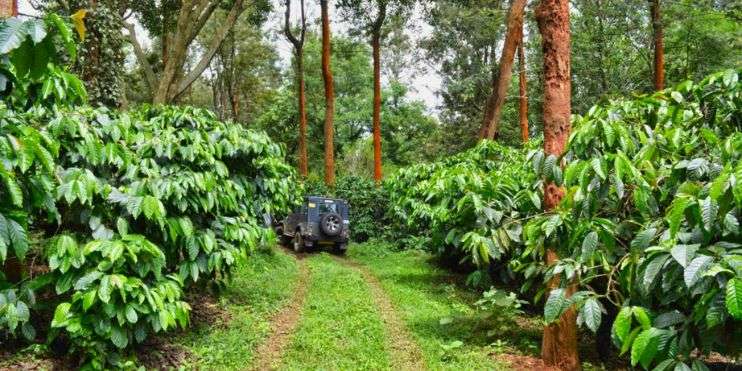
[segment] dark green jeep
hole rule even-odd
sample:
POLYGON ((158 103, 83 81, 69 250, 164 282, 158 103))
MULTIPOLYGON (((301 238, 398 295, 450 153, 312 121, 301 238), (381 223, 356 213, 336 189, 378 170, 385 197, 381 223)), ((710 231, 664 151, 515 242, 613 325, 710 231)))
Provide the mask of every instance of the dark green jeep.
POLYGON ((298 210, 288 215, 283 221, 279 222, 276 228, 277 234, 284 245, 292 244, 294 251, 299 252, 322 246, 329 246, 332 252, 338 254, 344 254, 347 249, 350 234, 349 213, 349 205, 345 200, 316 196, 308 196, 298 210))

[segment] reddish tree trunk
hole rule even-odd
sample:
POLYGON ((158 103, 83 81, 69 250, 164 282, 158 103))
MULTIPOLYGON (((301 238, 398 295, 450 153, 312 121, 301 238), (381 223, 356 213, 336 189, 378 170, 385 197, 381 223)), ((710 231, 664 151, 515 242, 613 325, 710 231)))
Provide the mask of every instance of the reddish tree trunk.
POLYGON ((381 181, 382 177, 381 156, 381 98, 380 55, 380 36, 378 32, 373 37, 372 44, 374 84, 373 107, 373 136, 374 158, 374 179, 378 185, 381 181))
POLYGON ((654 49, 654 84, 655 90, 664 90, 664 51, 663 28, 660 9, 660 0, 649 0, 652 2, 650 6, 651 10, 653 33, 654 49))
MULTIPOLYGON (((560 156, 564 151, 571 128, 570 117, 571 112, 570 43, 569 0, 541 0, 536 10, 536 17, 542 38, 544 86, 543 118, 544 126, 544 150, 546 154, 560 156)), ((577 342, 576 311, 571 307, 558 321, 545 327, 542 344, 542 358, 547 365, 556 366, 564 370, 580 370, 577 342)), ((553 183, 548 183, 544 189, 544 206, 546 210, 554 209, 564 195, 564 190, 553 183)), ((546 255, 546 264, 551 265, 559 258, 554 249, 548 248, 546 255)), ((552 289, 558 285, 560 277, 554 277, 548 284, 548 289, 552 289)), ((570 296, 576 287, 570 286, 567 291, 570 296)))
POLYGON ((296 74, 298 94, 299 122, 298 159, 299 175, 305 179, 308 177, 308 162, 306 140, 307 123, 305 86, 303 56, 303 46, 305 38, 306 26, 306 20, 304 4, 303 0, 300 1, 301 13, 301 25, 299 37, 295 37, 291 30, 290 17, 290 9, 291 0, 286 0, 285 25, 285 33, 290 42, 293 44, 296 58, 296 74))
POLYGON ((305 89, 303 58, 303 49, 299 49, 297 52, 297 75, 299 94, 299 114, 300 118, 299 125, 299 137, 298 146, 299 156, 298 160, 299 170, 301 177, 306 179, 308 176, 308 161, 306 140, 307 130, 306 96, 305 89))
POLYGON ((0 18, 13 17, 18 15, 18 7, 17 0, 0 0, 0 18))
POLYGON ((523 26, 522 28, 524 10, 527 0, 512 0, 507 21, 507 31, 499 64, 499 71, 497 80, 497 84, 493 86, 493 90, 488 101, 489 108, 485 109, 485 114, 480 131, 480 139, 494 139, 497 133, 500 116, 512 75, 512 66, 517 47, 522 38, 523 26))
POLYGON ((322 72, 324 84, 326 106, 325 111, 324 133, 325 137, 325 184, 333 188, 335 182, 334 149, 334 133, 333 129, 334 109, 334 91, 333 80, 330 62, 330 54, 331 50, 330 39, 330 27, 327 0, 320 0, 322 25, 322 72))
POLYGON ((519 75, 519 120, 522 139, 525 144, 529 139, 528 107, 527 86, 526 88, 527 82, 525 68, 525 60, 523 42, 521 39, 518 49, 518 56, 520 68, 519 75))

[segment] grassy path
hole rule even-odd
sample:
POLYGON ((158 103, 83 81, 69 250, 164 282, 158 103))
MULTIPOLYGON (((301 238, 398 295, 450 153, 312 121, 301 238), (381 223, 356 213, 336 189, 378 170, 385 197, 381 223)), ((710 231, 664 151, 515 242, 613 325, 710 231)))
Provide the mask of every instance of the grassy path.
POLYGON ((351 246, 349 258, 361 264, 376 277, 401 316, 401 320, 421 349, 428 368, 435 370, 478 370, 509 369, 513 368, 503 355, 513 356, 537 354, 540 340, 540 326, 537 320, 525 317, 517 318, 516 322, 503 324, 496 328, 492 328, 492 322, 471 306, 478 298, 477 294, 461 288, 459 278, 437 268, 428 261, 430 255, 417 251, 391 252, 382 246, 365 244, 351 246))
POLYGON ((388 347, 391 353, 392 368, 396 370, 421 370, 426 368, 421 349, 418 345, 411 337, 390 299, 386 294, 379 281, 371 272, 362 265, 347 259, 336 258, 335 260, 344 265, 349 266, 359 271, 370 289, 375 303, 380 312, 380 315, 384 324, 387 338, 389 342, 388 347))
POLYGON ((299 272, 295 285, 293 293, 287 305, 271 319, 272 331, 268 338, 264 341, 257 351, 257 358, 253 363, 253 370, 262 370, 273 369, 277 367, 282 357, 284 350, 294 331, 302 314, 307 292, 308 283, 311 278, 309 270, 303 258, 303 257, 298 258, 299 272))
POLYGON ((363 244, 351 246, 348 258, 337 258, 322 252, 296 256, 279 249, 275 254, 256 254, 237 270, 233 281, 216 306, 220 309, 209 323, 202 323, 174 340, 188 355, 182 365, 187 369, 324 370, 473 370, 512 369, 507 359, 498 355, 536 354, 539 338, 538 325, 526 318, 496 329, 471 305, 479 296, 458 286, 459 278, 437 268, 427 261, 428 255, 416 251, 392 252, 382 246, 363 244))
POLYGON ((183 335, 173 340, 188 352, 188 361, 183 365, 186 369, 225 370, 244 369, 255 362, 258 347, 270 335, 272 328, 271 319, 283 308, 290 304, 293 299, 292 295, 300 274, 299 266, 295 259, 283 253, 267 254, 259 253, 250 257, 246 263, 239 266, 234 273, 234 277, 217 305, 220 310, 211 323, 198 324, 183 335))
POLYGON ((312 273, 312 278, 303 315, 293 336, 293 340, 284 355, 284 362, 279 369, 298 370, 314 370, 318 369, 341 370, 355 369, 368 370, 390 369, 387 344, 383 323, 373 300, 371 291, 359 271, 340 265, 327 254, 312 254, 307 260, 312 273))

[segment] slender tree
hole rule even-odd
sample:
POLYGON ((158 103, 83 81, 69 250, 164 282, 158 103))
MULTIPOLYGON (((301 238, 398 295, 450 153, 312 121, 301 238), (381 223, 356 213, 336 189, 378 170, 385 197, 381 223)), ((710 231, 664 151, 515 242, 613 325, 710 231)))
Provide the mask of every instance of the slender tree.
POLYGON ((653 33, 654 55, 654 84, 655 90, 664 90, 664 45, 663 26, 661 17, 660 0, 650 0, 650 7, 653 33))
POLYGON ((404 17, 414 4, 414 0, 339 0, 338 7, 347 18, 354 20, 361 24, 355 31, 359 31, 365 37, 369 37, 372 50, 373 68, 373 103, 372 124, 374 155, 374 178, 378 185, 382 180, 381 109, 382 98, 381 85, 381 49, 384 36, 389 33, 385 28, 385 22, 392 16, 396 15, 396 20, 403 22, 396 22, 395 26, 399 27, 405 25, 404 17))
POLYGON ((519 73, 519 121, 521 132, 521 136, 524 143, 526 143, 529 139, 528 107, 527 84, 525 65, 525 61, 523 40, 522 39, 518 47, 519 73))
POLYGON ((296 77, 299 117, 298 160, 299 174, 305 179, 308 175, 308 164, 306 138, 307 126, 306 99, 304 75, 304 62, 303 49, 306 31, 306 18, 305 13, 304 0, 300 0, 301 20, 298 39, 292 32, 291 27, 290 16, 291 0, 286 0, 285 23, 284 31, 288 39, 292 44, 294 49, 296 68, 296 77))
POLYGON ((517 46, 521 42, 523 30, 523 17, 525 6, 528 0, 512 0, 508 14, 507 21, 507 29, 499 64, 499 72, 496 80, 493 80, 493 89, 488 99, 482 124, 480 130, 480 139, 494 139, 496 136, 502 108, 512 76, 512 66, 517 46))
POLYGON ((324 84, 325 96, 325 117, 324 124, 325 146, 325 181, 326 185, 333 187, 335 183, 334 144, 334 130, 333 126, 334 112, 334 90, 333 79, 330 60, 331 44, 330 24, 328 10, 328 0, 320 0, 321 12, 322 34, 322 72, 324 84))
MULTIPOLYGON (((536 10, 536 18, 542 38, 544 90, 543 112, 544 132, 544 150, 547 155, 560 156, 564 151, 571 128, 570 116, 571 112, 570 43, 569 0, 541 0, 536 10)), ((542 358, 547 365, 555 366, 565 370, 578 370, 580 367, 577 343, 576 313, 574 308, 569 308, 558 321, 549 325, 544 328, 542 347, 542 358)), ((564 190, 553 183, 547 183, 544 190, 544 206, 546 210, 554 209, 564 195, 564 190)), ((556 249, 548 248, 546 252, 546 265, 553 265, 558 259, 556 249)), ((559 277, 554 277, 548 284, 548 289, 554 289, 559 283, 559 277)), ((567 291, 570 296, 575 290, 575 286, 570 286, 567 291)))
POLYGON ((373 134, 374 156, 374 179, 378 185, 381 181, 382 177, 381 156, 381 71, 381 64, 380 45, 382 28, 386 14, 387 1, 379 1, 377 15, 372 25, 371 32, 371 41, 373 60, 373 75, 374 79, 373 86, 373 134))

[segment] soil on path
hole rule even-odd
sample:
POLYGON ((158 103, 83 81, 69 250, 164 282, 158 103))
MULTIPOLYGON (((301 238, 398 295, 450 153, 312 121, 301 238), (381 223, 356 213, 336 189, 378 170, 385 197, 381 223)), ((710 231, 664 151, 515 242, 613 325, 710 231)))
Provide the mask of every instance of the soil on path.
POLYGON ((394 306, 384 290, 378 278, 363 265, 346 258, 334 257, 336 261, 344 265, 355 269, 359 271, 369 286, 374 301, 379 311, 380 316, 385 326, 385 331, 390 342, 389 347, 391 355, 392 368, 396 370, 422 370, 427 369, 424 361, 423 354, 418 344, 413 340, 404 323, 401 319, 394 306))
POLYGON ((271 319, 272 329, 269 336, 256 351, 256 358, 253 363, 252 370, 273 370, 279 368, 281 359, 283 352, 291 337, 299 321, 306 297, 308 287, 310 278, 310 272, 304 260, 304 254, 291 254, 296 257, 299 269, 299 274, 292 298, 288 305, 279 312, 271 319))

